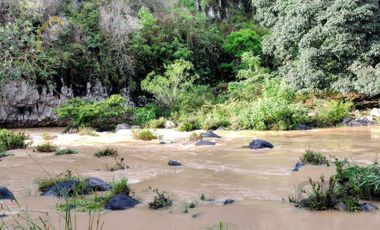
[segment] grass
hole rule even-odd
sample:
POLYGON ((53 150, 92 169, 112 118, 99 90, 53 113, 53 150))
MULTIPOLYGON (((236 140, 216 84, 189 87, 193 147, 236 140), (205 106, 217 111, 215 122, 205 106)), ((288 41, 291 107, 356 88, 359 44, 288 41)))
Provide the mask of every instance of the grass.
POLYGON ((78 151, 73 149, 68 148, 66 149, 61 149, 56 151, 55 154, 56 155, 58 156, 63 155, 69 155, 78 154, 78 151))
POLYGON ((28 138, 28 136, 23 133, 17 133, 4 129, 0 129, 0 142, 5 149, 6 150, 18 149, 22 149, 27 147, 27 145, 25 142, 28 138))
POLYGON ((131 131, 133 132, 133 137, 138 140, 151 141, 149 140, 157 139, 157 136, 151 131, 147 129, 142 129, 144 130, 135 130, 131 131))
POLYGON ((95 194, 86 196, 79 194, 75 196, 69 198, 64 202, 57 205, 58 210, 64 210, 68 208, 77 210, 82 212, 86 212, 96 210, 102 210, 112 197, 116 195, 121 193, 125 193, 129 196, 133 195, 129 186, 128 187, 128 182, 126 178, 124 178, 116 182, 111 183, 111 190, 107 192, 100 194, 95 194))
POLYGON ((154 209, 160 209, 169 208, 171 205, 172 207, 173 202, 170 198, 166 193, 167 192, 161 192, 157 189, 154 189, 155 195, 153 201, 149 202, 149 208, 154 209))
POLYGON ((151 128, 165 128, 166 119, 162 117, 161 117, 158 119, 151 120, 147 123, 146 127, 151 128))
POLYGON ((300 157, 301 162, 305 164, 316 165, 325 165, 329 166, 329 162, 326 157, 319 152, 317 152, 309 149, 307 150, 306 150, 304 154, 300 157))
POLYGON ((45 144, 38 145, 36 148, 38 152, 48 153, 57 151, 57 146, 50 143, 43 143, 45 144))
POLYGON ((71 171, 68 170, 64 172, 57 175, 45 178, 41 178, 36 181, 38 186, 39 191, 43 192, 47 191, 50 187, 61 182, 69 181, 72 180, 79 181, 84 180, 78 176, 73 174, 71 171))
POLYGON ((99 135, 97 134, 95 129, 91 127, 79 127, 78 131, 79 135, 86 136, 91 136, 95 137, 99 135))
POLYGON ((118 150, 115 148, 105 148, 105 149, 97 151, 94 155, 94 156, 99 158, 102 157, 113 157, 118 155, 118 150))
POLYGON ((198 134, 194 132, 192 133, 191 133, 189 137, 189 141, 194 141, 192 142, 197 141, 198 141, 203 139, 202 134, 198 134))
POLYGON ((14 155, 6 152, 0 152, 0 159, 3 158, 11 156, 12 156, 14 155))
POLYGON ((113 166, 111 166, 107 165, 107 170, 109 171, 113 171, 124 170, 130 167, 128 165, 124 163, 124 158, 121 158, 117 155, 115 155, 114 158, 115 161, 113 166))

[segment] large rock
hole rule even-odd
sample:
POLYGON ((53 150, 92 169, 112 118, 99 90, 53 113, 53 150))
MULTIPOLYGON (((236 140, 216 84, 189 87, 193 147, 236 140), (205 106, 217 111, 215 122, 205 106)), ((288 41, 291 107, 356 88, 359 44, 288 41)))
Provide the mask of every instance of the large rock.
POLYGON ((378 207, 372 204, 373 203, 364 202, 366 203, 361 203, 360 206, 360 210, 366 212, 371 212, 379 209, 378 208, 378 207))
POLYGON ((346 118, 345 120, 344 118, 343 124, 347 126, 353 127, 364 126, 370 126, 374 125, 374 122, 370 120, 367 118, 354 119, 352 118, 346 118))
POLYGON ((116 127, 115 131, 118 132, 116 131, 123 130, 127 130, 131 129, 131 126, 127 124, 118 124, 116 127))
POLYGON ((297 130, 309 130, 312 129, 308 126, 304 124, 299 124, 294 128, 297 130))
POLYGON ((249 144, 249 148, 253 149, 257 150, 255 149, 273 148, 274 146, 269 142, 265 140, 261 139, 255 139, 249 144))
POLYGON ((108 191, 110 189, 110 185, 102 180, 98 178, 94 177, 88 177, 86 180, 88 184, 92 191, 108 191))
POLYGON ((216 134, 212 131, 208 131, 206 132, 201 134, 202 137, 205 138, 220 138, 222 137, 216 134))
POLYGON ((7 188, 3 186, 0 186, 0 200, 15 200, 15 198, 12 192, 7 188))
POLYGON ((165 129, 173 129, 177 127, 177 124, 173 121, 169 120, 165 122, 165 129))
POLYGON ((46 191, 41 194, 42 196, 55 197, 64 197, 72 195, 74 193, 75 187, 81 182, 74 180, 68 180, 70 181, 60 182, 52 186, 46 191))
POLYGON ((181 166, 182 165, 179 161, 175 160, 169 160, 168 165, 171 166, 181 166))
POLYGON ((131 197, 125 193, 119 193, 110 199, 110 201, 106 204, 104 208, 110 210, 124 210, 132 208, 136 206, 139 202, 139 201, 131 197))

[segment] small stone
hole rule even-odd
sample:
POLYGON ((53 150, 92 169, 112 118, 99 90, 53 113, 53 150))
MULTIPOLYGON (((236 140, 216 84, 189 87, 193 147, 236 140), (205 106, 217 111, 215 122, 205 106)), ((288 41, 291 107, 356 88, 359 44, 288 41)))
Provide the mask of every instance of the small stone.
POLYGON ((171 166, 181 166, 182 165, 179 161, 175 160, 169 160, 168 165, 171 166))
POLYGON ((300 171, 298 170, 304 166, 304 163, 300 161, 299 162, 298 161, 292 171, 300 171))
POLYGON ((202 141, 197 141, 199 142, 195 143, 195 146, 211 146, 216 145, 216 143, 211 141, 201 140, 202 141))
POLYGON ((224 205, 234 204, 232 203, 236 202, 232 199, 228 199, 224 201, 224 205))

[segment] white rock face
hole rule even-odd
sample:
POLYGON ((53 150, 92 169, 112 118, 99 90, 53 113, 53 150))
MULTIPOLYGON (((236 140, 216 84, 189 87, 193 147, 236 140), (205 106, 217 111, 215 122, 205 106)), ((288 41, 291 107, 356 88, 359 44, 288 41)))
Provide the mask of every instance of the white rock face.
POLYGON ((177 124, 174 122, 169 120, 165 122, 165 128, 168 129, 172 129, 177 127, 177 124))
MULTIPOLYGON (((59 125, 54 110, 56 108, 68 99, 75 96, 71 88, 64 86, 60 89, 60 92, 56 93, 46 87, 39 89, 24 80, 16 80, 0 86, 0 127, 12 128, 17 127, 51 126, 59 125)), ((88 84, 86 98, 93 100, 100 100, 105 98, 108 96, 106 88, 98 81, 94 85, 88 84)))
POLYGON ((374 108, 370 111, 370 115, 374 117, 380 117, 380 108, 374 108))

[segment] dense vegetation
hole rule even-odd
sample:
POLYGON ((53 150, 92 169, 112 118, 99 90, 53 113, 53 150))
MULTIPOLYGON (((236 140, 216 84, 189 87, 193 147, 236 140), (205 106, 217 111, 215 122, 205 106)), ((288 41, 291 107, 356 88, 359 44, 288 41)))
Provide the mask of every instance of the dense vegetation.
POLYGON ((163 127, 166 120, 176 121, 179 130, 188 131, 200 128, 209 129, 224 127, 235 129, 275 129, 280 130, 297 128, 299 124, 320 127, 337 125, 346 117, 354 105, 351 101, 353 94, 372 98, 380 95, 378 68, 379 3, 374 1, 340 1, 322 0, 314 1, 270 0, 244 1, 244 7, 238 8, 231 0, 228 11, 220 8, 216 1, 201 1, 201 9, 217 8, 219 15, 213 17, 196 8, 193 0, 152 1, 136 0, 90 0, 78 2, 57 0, 46 3, 42 1, 7 1, 1 2, 0 33, 0 81, 5 82, 13 79, 24 78, 40 87, 45 85, 58 92, 63 84, 70 86, 78 97, 86 95, 88 82, 101 82, 107 89, 109 95, 118 94, 104 101, 96 102, 87 100, 73 99, 57 110, 58 118, 69 122, 73 128, 92 127, 102 131, 112 129, 119 123, 131 123, 148 127, 163 127), (136 108, 130 108, 130 102, 123 97, 127 94, 131 95, 136 108), (57 14, 59 19, 52 20, 57 14), (51 22, 45 29, 46 22, 51 22))

